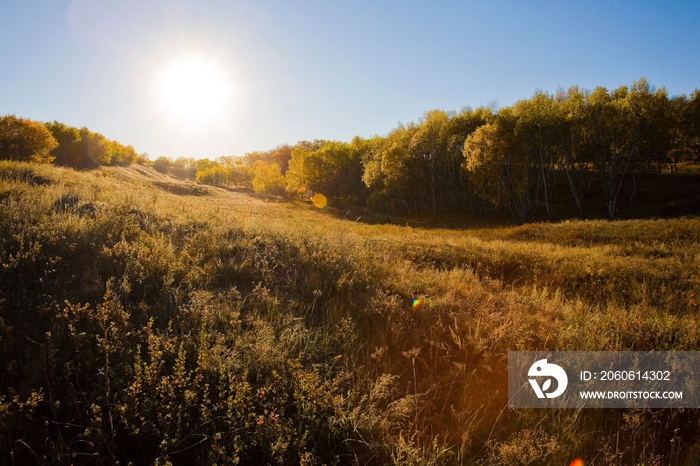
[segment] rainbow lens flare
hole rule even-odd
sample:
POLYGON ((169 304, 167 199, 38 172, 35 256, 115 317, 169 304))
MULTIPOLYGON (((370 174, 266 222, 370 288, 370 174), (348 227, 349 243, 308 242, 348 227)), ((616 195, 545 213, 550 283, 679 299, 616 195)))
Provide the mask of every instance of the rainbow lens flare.
POLYGON ((320 209, 326 207, 327 203, 327 199, 323 194, 317 193, 316 194, 315 193, 311 199, 311 200, 314 206, 320 209))
POLYGON ((412 302, 412 305, 413 309, 416 309, 420 307, 424 302, 425 301, 421 298, 414 298, 412 302))

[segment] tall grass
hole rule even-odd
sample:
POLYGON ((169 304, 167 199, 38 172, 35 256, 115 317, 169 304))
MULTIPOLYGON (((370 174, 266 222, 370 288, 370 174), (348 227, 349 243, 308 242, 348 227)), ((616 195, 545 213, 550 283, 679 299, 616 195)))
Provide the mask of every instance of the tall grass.
POLYGON ((270 201, 227 190, 184 183, 143 167, 102 168, 87 172, 27 164, 1 163, 0 170, 0 447, 2 464, 66 462, 209 464, 226 462, 246 464, 564 464, 579 456, 591 464, 682 464, 700 439, 694 410, 508 410, 505 361, 509 350, 699 350, 700 332, 696 299, 699 290, 697 220, 574 222, 476 230, 428 230, 382 225, 370 226, 320 215, 307 205, 270 201))

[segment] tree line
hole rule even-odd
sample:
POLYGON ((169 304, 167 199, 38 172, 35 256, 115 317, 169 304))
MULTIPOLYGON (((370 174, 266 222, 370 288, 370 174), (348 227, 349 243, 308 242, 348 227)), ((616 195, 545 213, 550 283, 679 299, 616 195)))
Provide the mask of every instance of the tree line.
POLYGON ((218 186, 252 188, 255 192, 281 195, 285 195, 285 176, 291 156, 292 147, 288 145, 282 145, 270 151, 259 151, 248 153, 243 156, 222 156, 212 160, 207 158, 201 159, 182 157, 174 159, 162 156, 153 161, 153 168, 162 173, 166 173, 184 179, 195 180, 200 183, 218 186))
POLYGON ((253 152, 242 157, 192 162, 193 175, 200 182, 220 185, 255 184, 255 191, 281 191, 283 186, 289 196, 304 198, 309 191, 319 192, 332 199, 348 199, 380 210, 401 211, 407 214, 465 211, 479 216, 487 207, 507 212, 520 223, 533 219, 537 211, 550 218, 555 218, 553 203, 574 203, 581 218, 602 207, 592 204, 591 191, 595 189, 603 200, 603 211, 608 218, 613 219, 621 196, 633 203, 637 195, 640 177, 648 173, 675 172, 681 162, 700 162, 700 89, 689 95, 670 97, 665 88, 656 89, 643 79, 610 91, 602 86, 588 91, 575 85, 552 94, 539 90, 530 98, 499 109, 490 107, 466 108, 459 112, 429 111, 416 123, 401 124, 386 135, 366 139, 358 137, 349 142, 319 140, 298 142, 295 146, 281 146, 269 152, 253 152))
POLYGON ((641 174, 660 173, 665 167, 673 173, 682 161, 700 161, 700 90, 696 90, 689 98, 682 96, 670 98, 664 88, 654 90, 645 79, 641 79, 630 86, 622 86, 611 92, 601 86, 590 92, 575 86, 552 95, 539 91, 531 98, 502 109, 487 118, 484 124, 466 138, 463 150, 465 171, 479 195, 488 202, 504 206, 520 223, 531 217, 540 206, 552 217, 553 186, 558 183, 566 184, 581 217, 585 217, 588 209, 588 196, 595 181, 603 197, 605 215, 611 219, 615 216, 616 206, 622 194, 634 202, 641 174))
POLYGON ((43 123, 10 115, 0 116, 0 159, 19 161, 29 161, 43 163, 50 163, 77 168, 88 168, 103 165, 112 165, 127 166, 142 158, 148 158, 145 154, 139 155, 131 145, 124 145, 116 141, 110 140, 100 133, 93 132, 84 127, 80 128, 72 127, 56 121, 43 123))
MULTIPOLYGON (((259 193, 272 193, 305 199, 313 191, 332 199, 345 199, 380 210, 408 213, 469 212, 479 216, 486 208, 508 212, 519 223, 531 220, 538 213, 554 219, 556 203, 574 203, 581 218, 602 206, 592 203, 591 192, 596 189, 606 216, 614 219, 619 199, 636 200, 641 175, 677 170, 680 163, 689 161, 700 162, 700 89, 688 95, 670 97, 664 87, 656 89, 644 78, 613 90, 598 87, 590 91, 575 85, 552 94, 537 90, 532 97, 499 109, 491 107, 466 108, 459 112, 429 111, 417 122, 399 125, 385 136, 357 137, 348 142, 322 140, 304 141, 266 151, 208 159, 158 157, 152 164, 156 170, 209 185, 248 187, 259 193)), ((129 165, 139 157, 131 146, 125 146, 84 128, 78 129, 56 122, 43 124, 9 116, 0 119, 0 157, 16 160, 36 160, 81 168, 98 165, 129 165)))

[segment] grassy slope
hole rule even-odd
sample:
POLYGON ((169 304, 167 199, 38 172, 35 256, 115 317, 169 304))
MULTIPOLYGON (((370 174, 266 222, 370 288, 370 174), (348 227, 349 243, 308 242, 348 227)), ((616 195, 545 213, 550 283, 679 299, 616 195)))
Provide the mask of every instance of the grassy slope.
POLYGON ((518 349, 601 350, 700 350, 700 328, 695 299, 700 289, 700 220, 593 221, 464 230, 446 230, 363 224, 322 215, 309 205, 272 201, 228 190, 185 183, 139 166, 79 172, 46 166, 1 163, 0 170, 0 434, 1 461, 72 458, 186 463, 231 460, 247 463, 341 462, 454 463, 481 461, 507 464, 564 463, 579 455, 592 464, 678 463, 690 454, 698 440, 698 415, 688 411, 513 411, 506 408, 506 351, 518 349), (413 309, 412 298, 423 298, 424 305, 413 309))

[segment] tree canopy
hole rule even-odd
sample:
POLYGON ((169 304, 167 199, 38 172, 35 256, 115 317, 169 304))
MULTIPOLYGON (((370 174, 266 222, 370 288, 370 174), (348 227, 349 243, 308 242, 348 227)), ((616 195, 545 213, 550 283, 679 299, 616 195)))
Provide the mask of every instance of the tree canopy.
POLYGON ((56 121, 44 124, 58 142, 51 155, 55 158, 54 163, 58 165, 69 166, 76 168, 86 168, 101 165, 113 165, 126 166, 135 162, 137 158, 137 153, 131 145, 126 146, 108 139, 102 134, 93 132, 84 127, 80 129, 56 121))
POLYGON ((30 161, 44 163, 49 163, 53 161, 54 157, 50 152, 59 144, 52 135, 41 123, 11 115, 6 115, 0 118, 0 159, 19 161, 30 161))
MULTIPOLYGON (((400 124, 385 136, 356 137, 349 142, 318 140, 280 145, 271 150, 207 159, 157 157, 152 166, 160 172, 213 185, 243 187, 257 192, 282 193, 308 200, 310 192, 320 193, 332 202, 343 200, 367 204, 378 210, 399 211, 409 214, 463 211, 478 215, 486 209, 508 212, 519 223, 543 216, 555 218, 561 201, 574 204, 581 218, 601 209, 607 218, 614 219, 620 199, 633 204, 644 176, 665 171, 674 172, 686 161, 700 162, 700 89, 690 94, 670 97, 664 87, 656 89, 644 77, 629 85, 610 90, 601 86, 589 91, 575 85, 552 94, 539 90, 530 97, 498 110, 490 107, 465 108, 459 112, 427 111, 419 121, 400 124)), ((147 155, 138 155, 132 146, 120 144, 85 128, 76 128, 57 122, 43 124, 7 115, 0 120, 0 156, 6 159, 40 161, 81 168, 103 165, 128 165, 137 160, 147 161, 147 155)))
POLYGON ((266 179, 283 177, 287 194, 307 200, 311 192, 324 194, 331 202, 341 199, 367 204, 376 209, 410 214, 466 211, 479 216, 486 208, 509 213, 517 222, 529 221, 537 215, 555 218, 561 202, 574 204, 581 218, 601 209, 608 218, 614 218, 620 198, 635 203, 638 185, 645 174, 675 171, 683 161, 700 161, 700 90, 689 96, 669 97, 664 88, 656 89, 644 78, 611 91, 601 86, 590 91, 574 85, 551 94, 538 90, 531 97, 497 110, 491 107, 466 108, 458 112, 428 110, 418 122, 400 124, 386 135, 367 138, 356 137, 350 142, 317 140, 279 146, 275 149, 248 153, 241 157, 222 157, 213 161, 207 159, 196 161, 197 179, 202 183, 243 185, 260 192, 270 189, 266 179))

